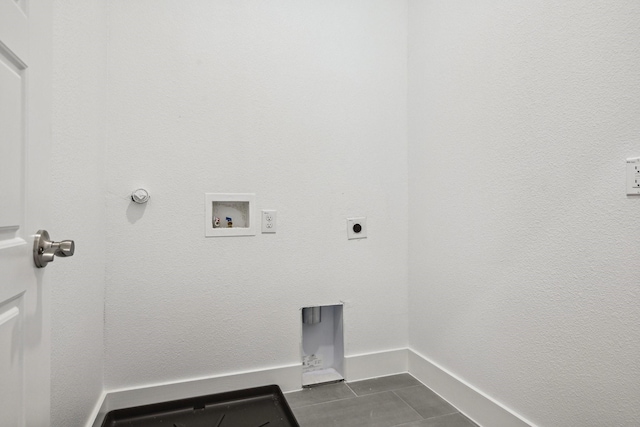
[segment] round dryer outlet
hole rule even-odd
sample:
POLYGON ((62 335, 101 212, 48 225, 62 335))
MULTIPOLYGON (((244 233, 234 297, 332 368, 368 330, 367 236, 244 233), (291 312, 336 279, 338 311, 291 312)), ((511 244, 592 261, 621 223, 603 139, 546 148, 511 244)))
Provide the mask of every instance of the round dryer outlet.
POLYGON ((356 217, 352 218, 347 218, 347 231, 349 240, 354 239, 362 239, 367 237, 366 217, 356 217))

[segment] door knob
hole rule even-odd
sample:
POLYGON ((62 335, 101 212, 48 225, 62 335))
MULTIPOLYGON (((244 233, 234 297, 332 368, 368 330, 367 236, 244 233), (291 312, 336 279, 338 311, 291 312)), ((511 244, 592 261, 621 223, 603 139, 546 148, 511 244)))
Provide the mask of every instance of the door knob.
POLYGON ((66 240, 59 242, 54 242, 50 240, 50 236, 46 230, 40 230, 35 234, 33 253, 35 265, 39 268, 46 267, 48 263, 54 261, 55 256, 64 257, 68 257, 73 256, 75 249, 75 244, 73 240, 66 240))

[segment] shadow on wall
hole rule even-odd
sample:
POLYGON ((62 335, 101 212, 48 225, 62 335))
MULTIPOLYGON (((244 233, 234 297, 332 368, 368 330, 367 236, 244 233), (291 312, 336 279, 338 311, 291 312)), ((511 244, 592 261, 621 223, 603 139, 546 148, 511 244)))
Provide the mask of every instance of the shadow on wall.
POLYGON ((131 200, 127 208, 126 215, 128 220, 130 224, 134 224, 143 217, 147 206, 147 203, 149 199, 148 194, 146 199, 138 199, 141 201, 135 201, 134 197, 135 191, 132 195, 131 200))

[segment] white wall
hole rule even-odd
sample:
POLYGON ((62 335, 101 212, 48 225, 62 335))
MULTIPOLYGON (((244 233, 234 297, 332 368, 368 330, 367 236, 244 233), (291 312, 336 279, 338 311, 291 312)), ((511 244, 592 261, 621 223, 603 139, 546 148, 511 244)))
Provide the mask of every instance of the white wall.
POLYGON ((410 346, 523 416, 541 426, 628 426, 640 424, 640 364, 640 293, 636 266, 640 251, 637 239, 640 199, 625 197, 625 157, 640 156, 640 3, 632 0, 615 2, 486 0, 475 2, 453 1, 410 1, 409 17, 409 184, 410 346))
POLYGON ((83 426, 102 392, 103 376, 103 332, 105 265, 105 225, 106 215, 104 169, 106 86, 106 10, 101 0, 55 0, 54 5, 53 69, 52 188, 52 219, 49 231, 54 240, 75 239, 76 251, 72 258, 57 260, 47 268, 45 273, 50 278, 52 303, 52 426, 83 426))
POLYGON ((112 2, 59 0, 55 2, 54 75, 54 170, 65 171, 54 177, 54 237, 76 239, 77 255, 53 267, 53 425, 81 425, 103 387, 103 301, 106 297, 106 388, 111 389, 299 363, 300 306, 344 302, 346 355, 401 347, 410 346, 538 425, 636 425, 640 417, 634 397, 640 394, 638 288, 632 272, 640 249, 634 242, 636 200, 624 197, 624 158, 638 155, 640 9, 634 1, 601 4, 594 2, 408 2, 378 1, 271 2, 112 2), (258 208, 278 209, 278 234, 204 239, 202 223, 204 192, 256 192, 258 208), (368 215, 369 239, 347 242, 344 218, 355 215, 368 215), (153 199, 145 206, 131 206, 127 194, 139 185, 150 189, 153 199), (407 107, 407 18, 409 22, 409 98, 407 107), (409 152, 405 144, 409 116, 409 152))
POLYGON ((114 1, 109 2, 110 22, 108 104, 109 138, 107 158, 108 181, 106 311, 106 388, 111 389, 290 364, 300 363, 301 306, 344 302, 346 355, 402 347, 407 344, 407 247, 406 46, 407 3, 384 0, 302 2, 296 1, 114 1), (258 209, 278 210, 278 233, 251 237, 203 238, 204 192, 256 192, 258 209), (368 240, 346 241, 346 217, 368 216, 368 240), (151 191, 151 201, 145 206, 133 206, 127 195, 138 186, 151 191))

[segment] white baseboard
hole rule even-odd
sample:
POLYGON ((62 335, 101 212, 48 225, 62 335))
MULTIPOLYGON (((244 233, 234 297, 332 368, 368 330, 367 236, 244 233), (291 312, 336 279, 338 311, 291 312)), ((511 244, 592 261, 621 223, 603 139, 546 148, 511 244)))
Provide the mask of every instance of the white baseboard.
POLYGON ((406 372, 408 372, 408 349, 404 348, 350 356, 345 356, 345 378, 347 382, 356 381, 376 377, 386 376, 406 372))
POLYGON ((292 365, 252 371, 242 372, 171 383, 164 383, 141 387, 107 391, 104 396, 95 417, 86 427, 100 427, 107 413, 113 410, 193 397, 267 385, 277 384, 283 392, 301 389, 302 364, 292 365))
POLYGON ((106 412, 103 412, 106 395, 107 393, 103 391, 90 415, 87 422, 86 427, 100 427, 105 416, 106 412))
MULTIPOLYGON (((362 354, 345 357, 345 380, 355 381, 407 372, 438 394, 479 425, 489 427, 536 427, 533 423, 527 421, 519 415, 425 357, 410 349, 404 348, 372 353, 362 354)), ((297 364, 260 370, 235 373, 172 383, 155 384, 149 386, 109 391, 103 394, 87 427, 100 427, 106 414, 112 410, 229 391, 272 384, 277 384, 283 392, 300 390, 302 382, 302 364, 297 364)))
POLYGON ((536 426, 508 408, 425 357, 412 350, 408 350, 409 354, 408 359, 409 371, 413 376, 435 392, 480 426, 493 427, 534 427, 536 426))
MULTIPOLYGON (((277 384, 283 392, 293 391, 301 389, 302 383, 302 364, 291 365, 260 370, 221 375, 179 382, 156 384, 147 386, 107 391, 101 398, 87 427, 100 427, 107 413, 114 410, 160 402, 180 399, 272 384, 277 384)), ((405 348, 345 357, 346 381, 355 381, 368 378, 397 374, 408 370, 408 350, 405 348)))

